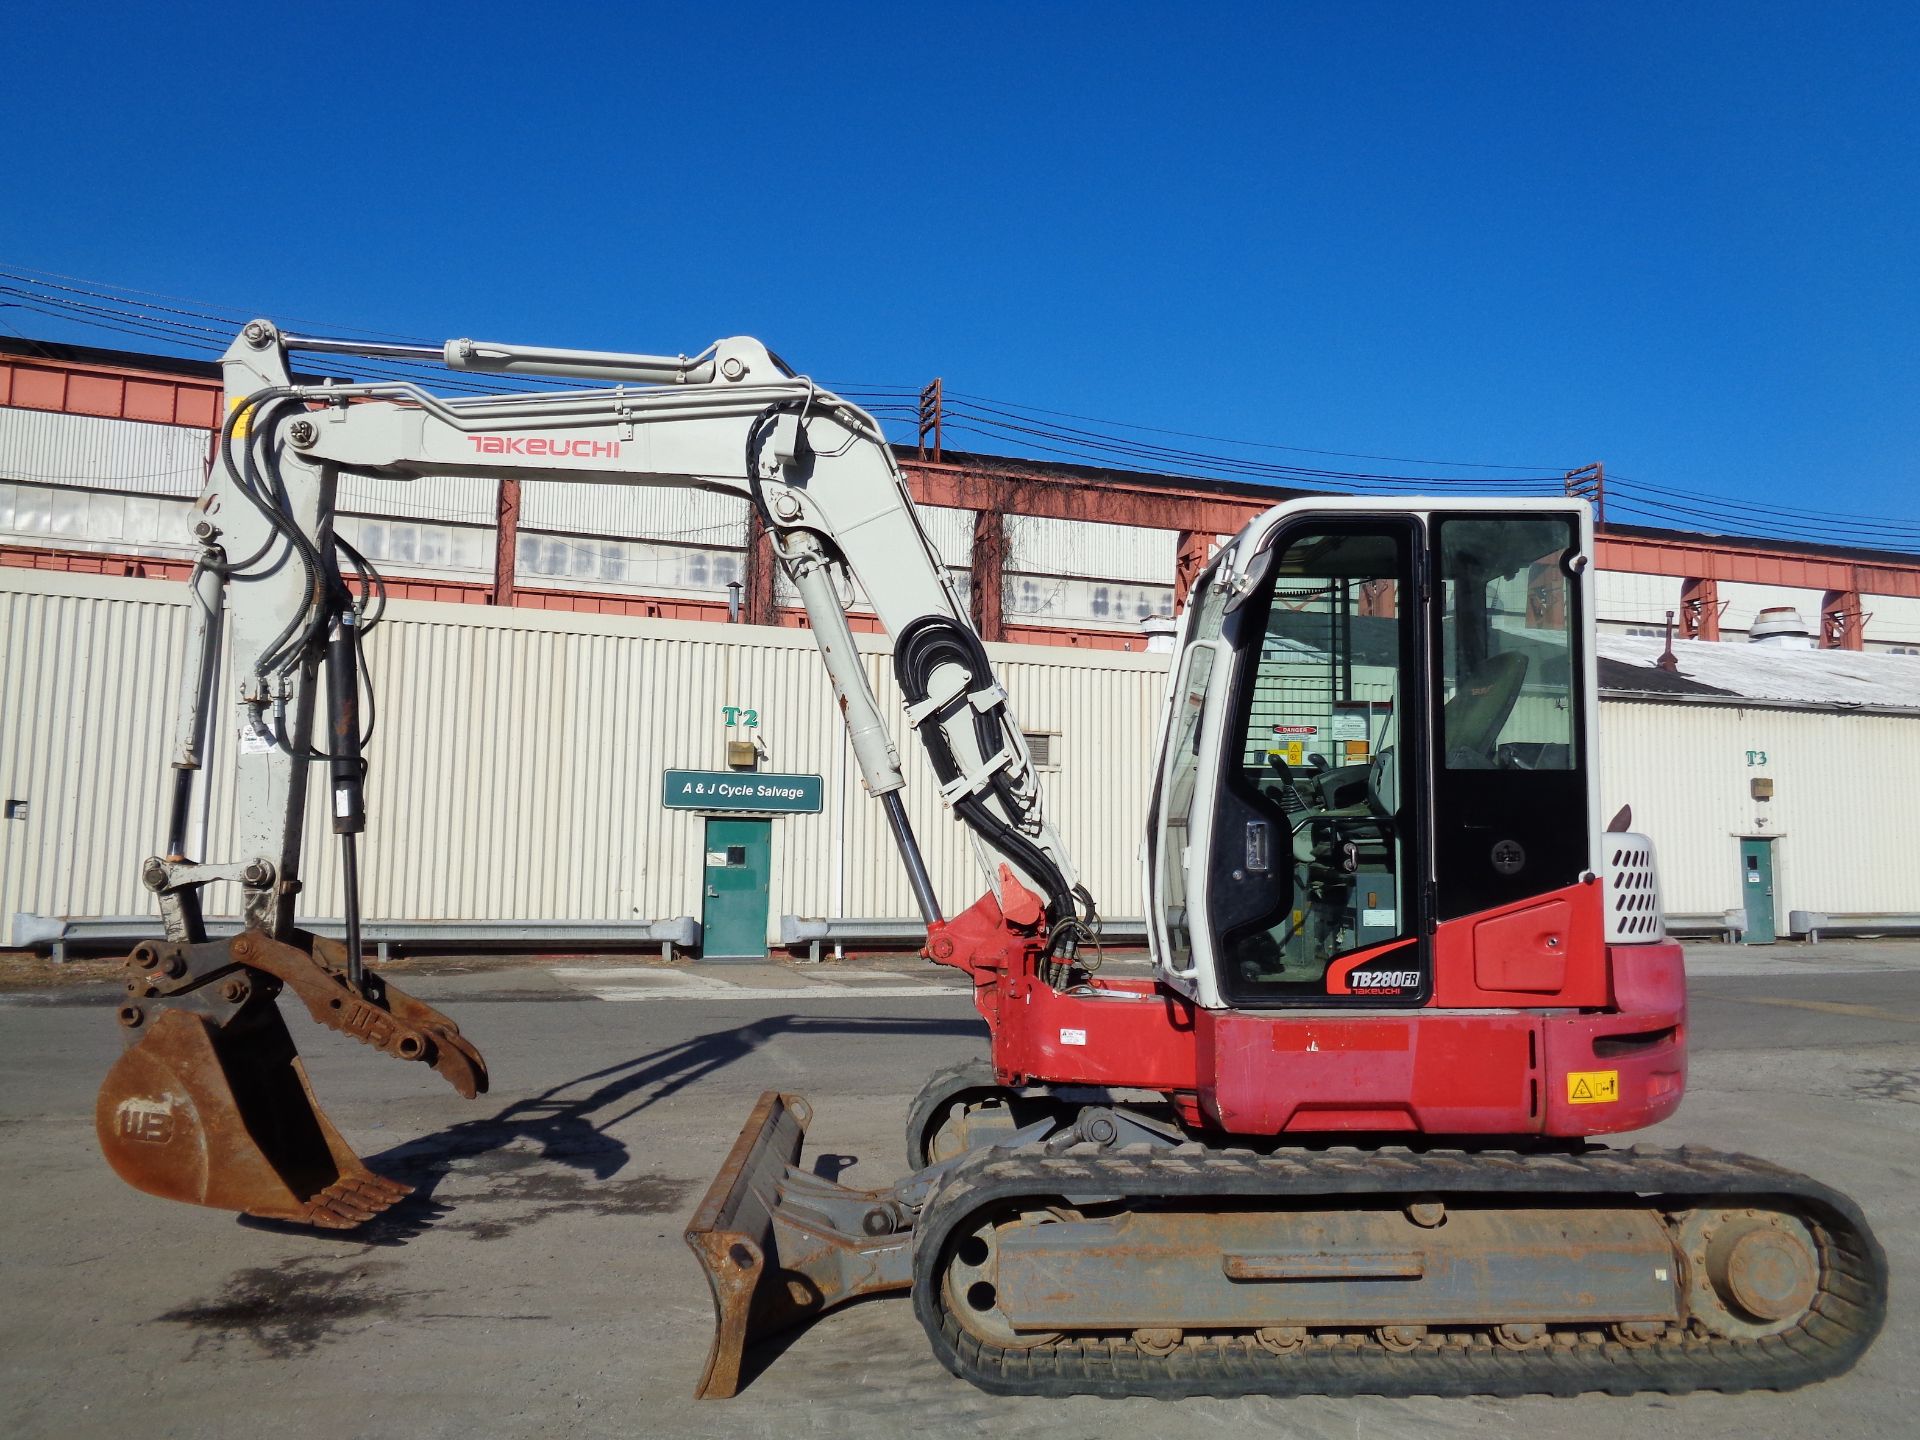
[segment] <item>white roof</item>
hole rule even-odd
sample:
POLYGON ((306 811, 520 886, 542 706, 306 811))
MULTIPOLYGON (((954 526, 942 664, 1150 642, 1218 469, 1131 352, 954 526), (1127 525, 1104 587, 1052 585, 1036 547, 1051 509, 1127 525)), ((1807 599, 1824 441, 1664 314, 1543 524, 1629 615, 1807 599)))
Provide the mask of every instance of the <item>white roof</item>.
MULTIPOLYGON (((1920 656, 1837 650, 1793 650, 1749 643, 1675 640, 1673 648, 1678 664, 1678 679, 1747 699, 1839 709, 1859 708, 1920 710, 1920 656)), ((1645 691, 1709 699, 1691 686, 1674 684, 1656 665, 1665 647, 1661 638, 1604 634, 1596 638, 1600 658, 1651 672, 1645 691)), ((1636 690, 1634 683, 1622 683, 1617 671, 1602 681, 1603 693, 1636 690)))

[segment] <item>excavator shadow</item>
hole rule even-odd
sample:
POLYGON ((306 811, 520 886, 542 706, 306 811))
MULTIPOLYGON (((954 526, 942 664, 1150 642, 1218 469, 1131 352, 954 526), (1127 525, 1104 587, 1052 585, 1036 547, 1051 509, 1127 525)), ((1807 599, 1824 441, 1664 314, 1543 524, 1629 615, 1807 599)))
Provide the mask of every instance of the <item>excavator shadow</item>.
MULTIPOLYGON (((515 1099, 489 1116, 468 1120, 365 1158, 372 1171, 413 1187, 412 1194, 352 1231, 322 1231, 243 1217, 248 1226, 323 1236, 359 1245, 399 1246, 434 1228, 458 1229, 482 1239, 496 1239, 546 1215, 569 1212, 666 1213, 695 1198, 693 1184, 650 1177, 617 1180, 632 1158, 628 1145, 612 1132, 620 1123, 750 1057, 779 1036, 817 1037, 834 1043, 848 1037, 985 1037, 979 1020, 784 1014, 705 1033, 579 1076, 536 1094, 515 1099), (444 1182, 455 1174, 478 1181, 480 1194, 463 1194, 456 1204, 439 1197, 444 1182), (506 1219, 491 1218, 496 1204, 516 1212, 506 1219), (452 1218, 472 1207, 480 1218, 452 1218)), ((829 1153, 818 1158, 819 1173, 834 1179, 859 1157, 829 1153)), ((722 1153, 728 1132, 715 1129, 716 1153, 722 1153)))

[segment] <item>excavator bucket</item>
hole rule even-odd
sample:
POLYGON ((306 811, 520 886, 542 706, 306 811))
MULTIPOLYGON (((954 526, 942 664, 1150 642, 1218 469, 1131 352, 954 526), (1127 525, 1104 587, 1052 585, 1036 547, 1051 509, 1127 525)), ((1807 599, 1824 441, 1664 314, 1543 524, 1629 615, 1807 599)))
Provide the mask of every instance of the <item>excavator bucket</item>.
POLYGON ((356 1156, 318 1106, 274 997, 283 993, 299 1001, 314 1021, 394 1058, 427 1064, 467 1099, 487 1090, 486 1062, 453 1021, 370 970, 354 977, 341 944, 296 931, 290 944, 250 930, 226 942, 144 942, 130 955, 121 1024, 139 1036, 107 1074, 96 1103, 96 1133, 110 1165, 131 1186, 161 1197, 331 1229, 353 1229, 411 1193, 411 1187, 375 1174, 356 1156))
POLYGON ((770 1090, 762 1095, 686 1231, 685 1239, 704 1268, 714 1301, 717 1329, 695 1397, 728 1399, 740 1390, 744 1356, 751 1345, 853 1298, 909 1288, 911 1282, 912 1218, 898 1191, 864 1191, 842 1186, 797 1168, 812 1110, 801 1097, 770 1090))
POLYGON ((376 1175, 359 1159, 319 1108, 278 1007, 264 998, 222 1024, 182 1008, 162 1011, 110 1069, 97 1098, 95 1128, 111 1167, 131 1186, 159 1197, 332 1229, 352 1229, 411 1193, 411 1187, 376 1175))

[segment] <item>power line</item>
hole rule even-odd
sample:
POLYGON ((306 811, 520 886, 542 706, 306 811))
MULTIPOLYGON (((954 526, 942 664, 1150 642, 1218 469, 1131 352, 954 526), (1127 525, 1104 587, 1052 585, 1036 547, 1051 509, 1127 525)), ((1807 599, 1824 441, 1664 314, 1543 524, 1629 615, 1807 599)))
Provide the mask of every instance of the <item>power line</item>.
POLYGON ((1920 533, 1920 523, 1911 523, 1852 512, 1843 512, 1830 509, 1811 509, 1735 500, 1730 498, 1703 496, 1696 492, 1683 491, 1610 473, 1607 482, 1610 494, 1617 483, 1631 489, 1661 496, 1691 500, 1707 500, 1727 510, 1749 512, 1764 516, 1783 516, 1837 522, 1854 522, 1877 529, 1888 527, 1920 533))
MULTIPOLYGON (((1093 416, 947 389, 946 422, 954 431, 1079 463, 1176 478, 1213 477, 1344 493, 1404 493, 1415 490, 1467 490, 1518 495, 1563 494, 1566 467, 1415 458, 1294 446, 1093 416), (1257 459, 1249 451, 1359 460, 1478 473, 1438 475, 1352 470, 1257 459), (1167 444, 1148 436, 1198 442, 1192 446, 1167 444)), ((224 305, 21 266, 0 270, 1 306, 190 351, 221 353, 241 313, 224 305)), ((1882 548, 1920 549, 1920 522, 1889 517, 1758 503, 1673 488, 1620 475, 1608 476, 1608 508, 1658 523, 1684 522, 1882 548)), ((408 384, 474 395, 591 387, 573 377, 463 376, 427 362, 397 357, 330 357, 337 380, 408 384)), ((843 398, 867 405, 881 423, 903 428, 917 422, 919 387, 860 381, 842 387, 843 398)), ((426 344, 416 337, 327 322, 294 320, 297 325, 426 344)))
MULTIPOLYGON (((16 295, 16 305, 56 319, 167 342, 186 349, 222 353, 241 324, 237 311, 222 313, 218 308, 190 310, 132 299, 101 282, 56 283, 34 277, 42 273, 19 269, 0 269, 0 279, 16 283, 0 286, 0 294, 16 295)), ((338 357, 341 379, 358 370, 377 379, 403 379, 429 387, 476 394, 595 388, 591 382, 570 377, 512 375, 473 380, 428 362, 399 357, 338 357)), ((390 337, 421 344, 434 343, 414 337, 390 337)), ((320 329, 355 329, 319 324, 320 329)), ((380 335, 384 332, 359 331, 364 335, 380 335)), ((295 324, 316 324, 292 319, 295 324)))
POLYGON ((1398 464, 1424 465, 1442 468, 1482 469, 1519 471, 1562 470, 1568 467, 1454 461, 1316 449, 1164 428, 1040 408, 949 390, 946 395, 981 404, 1132 430, 1244 447, 1338 458, 1359 459, 1398 464))

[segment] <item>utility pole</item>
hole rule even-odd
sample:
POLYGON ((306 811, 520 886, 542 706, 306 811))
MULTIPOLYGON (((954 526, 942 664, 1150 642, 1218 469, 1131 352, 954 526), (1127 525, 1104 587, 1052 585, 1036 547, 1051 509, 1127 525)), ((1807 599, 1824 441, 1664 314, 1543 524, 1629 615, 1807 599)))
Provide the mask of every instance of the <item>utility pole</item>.
POLYGON ((1568 472, 1565 477, 1565 493, 1570 497, 1587 499, 1594 507, 1596 523, 1605 523, 1605 479, 1603 462, 1595 462, 1568 472))
POLYGON ((932 461, 939 462, 942 457, 943 383, 941 378, 937 377, 920 392, 918 410, 918 454, 920 459, 928 459, 926 440, 930 432, 933 437, 932 461))

